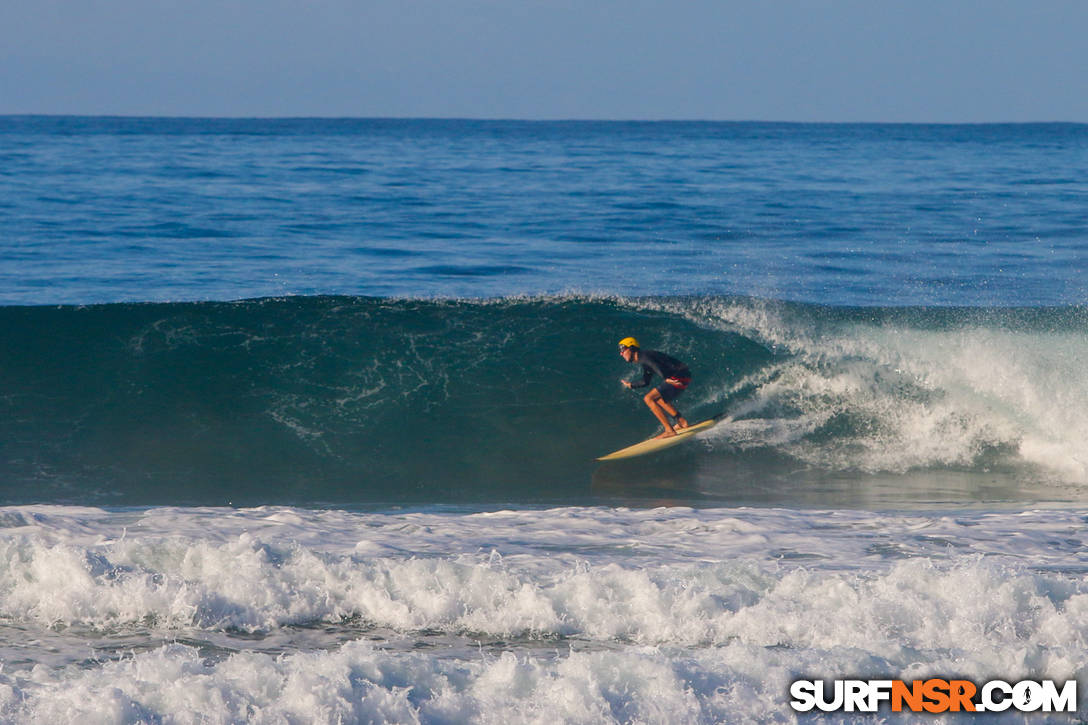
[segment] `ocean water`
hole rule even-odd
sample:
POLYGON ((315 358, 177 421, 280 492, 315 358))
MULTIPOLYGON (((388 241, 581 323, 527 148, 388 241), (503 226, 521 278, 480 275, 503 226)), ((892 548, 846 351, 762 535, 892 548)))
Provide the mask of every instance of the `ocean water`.
MULTIPOLYGON (((1078 679, 1080 710, 1062 718, 1006 712, 986 722, 1088 721, 1088 251, 1088 126, 1055 124, 966 126, 0 117, 0 721, 16 723, 575 722, 909 722, 907 715, 794 714, 787 693, 793 679, 1078 679), (616 340, 629 334, 690 363, 695 381, 678 403, 689 420, 722 416, 707 434, 655 456, 601 465, 595 457, 653 434, 655 421, 619 380, 636 372, 616 355, 616 340)), ((978 717, 948 714, 927 722, 972 722, 978 717)))

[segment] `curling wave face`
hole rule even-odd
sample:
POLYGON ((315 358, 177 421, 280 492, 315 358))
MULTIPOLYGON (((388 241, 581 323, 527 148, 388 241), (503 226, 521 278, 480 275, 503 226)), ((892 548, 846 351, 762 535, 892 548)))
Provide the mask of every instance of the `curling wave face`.
POLYGON ((865 480, 867 489, 898 490, 924 480, 937 500, 1029 497, 1030 484, 1060 498, 1076 497, 1088 478, 1088 461, 1080 445, 1088 436, 1088 387, 1079 365, 1088 355, 1085 309, 842 308, 720 297, 632 298, 567 296, 476 301, 317 297, 265 299, 226 303, 115 304, 86 307, 0 307, 0 337, 8 350, 0 409, 0 498, 9 503, 218 504, 359 502, 577 501, 588 495, 646 494, 746 502, 754 479, 774 501, 828 503, 865 480), (653 421, 638 399, 616 383, 634 370, 615 355, 615 341, 636 331, 643 343, 690 362, 696 381, 681 402, 689 420, 723 414, 727 421, 695 444, 634 464, 598 467, 593 458, 653 433, 653 421))

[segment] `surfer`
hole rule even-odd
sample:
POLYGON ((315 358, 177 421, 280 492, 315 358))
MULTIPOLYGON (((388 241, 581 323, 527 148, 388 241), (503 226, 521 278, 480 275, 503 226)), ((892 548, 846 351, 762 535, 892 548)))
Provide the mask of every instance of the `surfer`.
POLYGON ((641 350, 638 341, 632 337, 626 337, 619 342, 620 355, 628 362, 642 365, 644 374, 640 383, 622 379, 622 384, 629 389, 647 387, 655 374, 662 378, 663 382, 644 396, 643 400, 664 428, 658 439, 676 436, 676 429, 688 428, 688 423, 672 403, 687 387, 691 380, 690 371, 685 364, 666 354, 652 350, 641 350), (675 420, 675 424, 670 424, 668 416, 675 420))

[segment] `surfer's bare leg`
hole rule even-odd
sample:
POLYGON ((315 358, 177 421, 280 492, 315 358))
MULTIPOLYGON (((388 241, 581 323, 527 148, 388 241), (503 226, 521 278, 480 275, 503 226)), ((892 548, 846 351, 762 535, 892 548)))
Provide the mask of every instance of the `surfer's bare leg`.
MULTIPOLYGON (((658 405, 675 421, 672 427, 674 430, 681 430, 689 426, 688 422, 672 404, 662 398, 660 393, 656 388, 649 394, 647 394, 646 398, 652 397, 653 401, 658 405)), ((646 400, 648 406, 651 406, 651 400, 646 400)))
POLYGON ((661 399, 658 404, 675 420, 674 429, 680 429, 687 428, 689 424, 683 416, 681 416, 678 410, 668 402, 663 399, 661 399))
MULTIPOLYGON (((672 425, 670 424, 663 405, 669 405, 661 399, 661 395, 655 388, 644 397, 644 401, 661 424, 665 430, 657 438, 675 437, 676 433, 672 425)), ((676 409, 673 409, 674 414, 676 409)))

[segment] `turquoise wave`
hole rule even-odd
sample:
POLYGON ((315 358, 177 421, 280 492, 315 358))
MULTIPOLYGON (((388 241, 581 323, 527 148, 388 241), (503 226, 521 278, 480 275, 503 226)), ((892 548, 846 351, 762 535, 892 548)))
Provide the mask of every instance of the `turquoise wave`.
POLYGON ((1088 343, 1085 308, 982 309, 832 308, 739 298, 603 298, 571 297, 480 300, 401 300, 355 297, 297 297, 229 302, 0 308, 0 336, 5 346, 0 404, 0 500, 7 503, 48 502, 111 504, 321 504, 570 500, 638 489, 710 497, 736 490, 736 480, 784 486, 807 477, 907 477, 919 471, 966 472, 981 476, 1003 469, 1078 485, 1085 477, 1079 435, 1088 431, 1088 387, 1079 371, 1088 343), (696 380, 680 404, 690 420, 722 414, 727 422, 702 442, 619 467, 600 466, 594 458, 654 433, 654 422, 638 396, 617 383, 637 371, 616 355, 616 341, 629 334, 690 363, 696 380))

